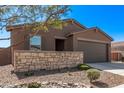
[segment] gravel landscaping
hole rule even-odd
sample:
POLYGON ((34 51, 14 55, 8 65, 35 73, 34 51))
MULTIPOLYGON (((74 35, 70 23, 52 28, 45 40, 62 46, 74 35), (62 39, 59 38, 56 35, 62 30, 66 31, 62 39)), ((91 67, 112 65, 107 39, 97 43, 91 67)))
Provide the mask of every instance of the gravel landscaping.
POLYGON ((14 74, 12 65, 8 65, 4 66, 0 66, 0 87, 27 87, 26 84, 33 82, 37 82, 41 84, 41 87, 46 88, 54 88, 52 87, 61 88, 81 88, 98 87, 104 88, 110 87, 114 87, 118 85, 124 84, 124 77, 122 76, 117 75, 102 71, 100 71, 100 73, 101 75, 99 80, 98 81, 91 84, 88 78, 87 79, 86 71, 80 71, 75 68, 73 69, 65 69, 61 70, 47 71, 43 70, 39 71, 34 71, 32 75, 31 73, 31 76, 27 76, 29 75, 25 73, 15 73, 14 74))
POLYGON ((87 86, 83 84, 79 83, 64 83, 60 81, 55 81, 57 82, 53 81, 55 82, 46 81, 41 82, 37 83, 38 82, 27 83, 16 85, 17 84, 13 85, 9 85, 1 86, 1 88, 90 88, 90 86, 87 86), (29 84, 31 84, 34 83, 34 85, 29 87, 29 84))

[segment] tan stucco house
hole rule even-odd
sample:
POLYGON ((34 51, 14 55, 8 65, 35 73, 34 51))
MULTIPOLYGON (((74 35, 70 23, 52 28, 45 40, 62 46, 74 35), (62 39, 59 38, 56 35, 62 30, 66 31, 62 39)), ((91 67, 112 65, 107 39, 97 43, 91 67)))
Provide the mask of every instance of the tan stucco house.
POLYGON ((48 32, 43 31, 39 31, 39 33, 35 36, 22 42, 21 44, 17 44, 24 39, 28 34, 29 36, 29 32, 24 30, 23 25, 13 26, 8 26, 6 30, 11 32, 11 45, 16 45, 15 48, 14 46, 12 47, 12 51, 15 50, 30 50, 30 49, 46 51, 83 51, 84 53, 84 62, 106 62, 111 60, 111 42, 113 39, 107 34, 97 27, 89 28, 86 27, 81 24, 75 20, 73 19, 68 19, 64 20, 64 21, 68 22, 68 25, 61 30, 63 31, 61 31, 54 29, 51 28, 48 32))

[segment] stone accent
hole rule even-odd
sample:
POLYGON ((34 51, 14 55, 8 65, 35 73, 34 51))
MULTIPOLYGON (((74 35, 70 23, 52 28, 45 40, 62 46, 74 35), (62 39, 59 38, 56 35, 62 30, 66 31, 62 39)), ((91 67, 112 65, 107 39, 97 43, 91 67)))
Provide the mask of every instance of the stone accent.
POLYGON ((79 64, 83 63, 83 52, 71 51, 73 52, 61 51, 39 51, 23 50, 15 50, 14 53, 14 71, 17 72, 22 72, 34 70, 44 69, 48 70, 59 69, 68 67, 69 68, 77 66, 79 64))

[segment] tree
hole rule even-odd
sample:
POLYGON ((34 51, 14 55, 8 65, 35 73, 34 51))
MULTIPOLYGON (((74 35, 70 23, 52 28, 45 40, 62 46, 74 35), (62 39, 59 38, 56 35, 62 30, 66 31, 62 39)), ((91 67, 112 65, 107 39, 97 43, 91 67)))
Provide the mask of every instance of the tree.
POLYGON ((54 5, 49 6, 35 5, 30 5, 26 6, 26 5, 21 6, 17 5, 12 6, 6 5, 1 5, 0 8, 0 30, 2 30, 6 28, 8 26, 24 24, 24 26, 27 30, 27 28, 31 30, 29 31, 36 31, 36 32, 40 30, 48 31, 51 26, 57 29, 62 29, 66 24, 65 22, 61 20, 61 19, 67 15, 70 10, 69 6, 61 5, 62 6, 54 5))
MULTIPOLYGON (((28 29, 31 33, 33 32, 32 36, 31 35, 27 36, 24 40, 20 41, 17 44, 9 46, 12 47, 19 45, 25 41, 26 40, 34 35, 36 35, 39 31, 43 30, 45 31, 49 31, 49 28, 52 27, 58 29, 62 29, 64 25, 65 26, 68 24, 66 23, 62 20, 61 20, 62 18, 67 16, 67 15, 70 10, 69 6, 61 5, 62 6, 56 5, 52 5, 48 6, 47 4, 47 6, 43 5, 45 6, 39 5, 27 5, 29 6, 24 5, 18 6, 20 5, 9 6, 11 5, 0 5, 0 30, 5 30, 6 28, 7 27, 15 25, 18 25, 23 24, 24 28, 25 26, 26 32, 28 29)), ((2 38, 4 39, 0 39, 1 40, 7 40, 10 38, 2 38)))

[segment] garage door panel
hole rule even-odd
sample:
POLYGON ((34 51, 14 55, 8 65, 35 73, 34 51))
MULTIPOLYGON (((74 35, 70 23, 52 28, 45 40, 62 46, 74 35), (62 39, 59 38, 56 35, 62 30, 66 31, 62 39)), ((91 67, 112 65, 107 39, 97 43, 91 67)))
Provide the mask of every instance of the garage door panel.
POLYGON ((79 41, 78 42, 78 50, 85 52, 84 53, 84 61, 87 62, 104 62, 107 60, 106 56, 107 58, 106 53, 106 47, 107 49, 106 44, 93 42, 79 41))

